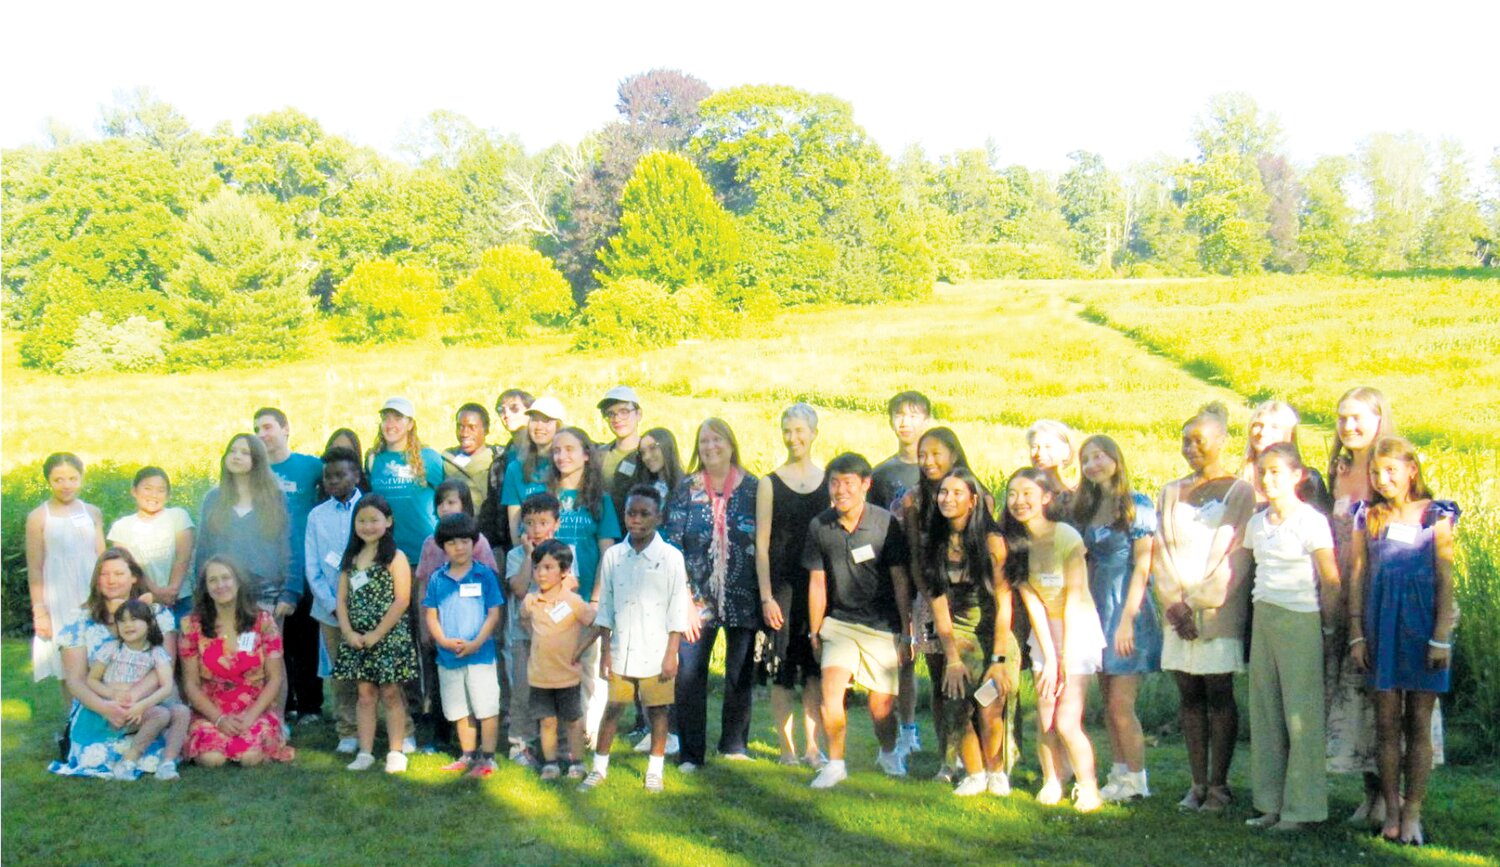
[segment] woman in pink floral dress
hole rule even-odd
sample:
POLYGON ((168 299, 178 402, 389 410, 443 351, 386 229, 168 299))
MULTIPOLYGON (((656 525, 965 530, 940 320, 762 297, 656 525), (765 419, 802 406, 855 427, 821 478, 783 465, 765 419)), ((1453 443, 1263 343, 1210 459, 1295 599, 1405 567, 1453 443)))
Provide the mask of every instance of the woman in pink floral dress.
POLYGON ((213 557, 205 563, 197 586, 193 613, 185 618, 181 641, 184 692, 194 711, 184 754, 202 766, 217 767, 234 760, 248 767, 268 760, 291 761, 295 751, 286 745, 283 724, 275 705, 284 673, 281 638, 269 613, 257 608, 235 565, 227 558, 213 557))

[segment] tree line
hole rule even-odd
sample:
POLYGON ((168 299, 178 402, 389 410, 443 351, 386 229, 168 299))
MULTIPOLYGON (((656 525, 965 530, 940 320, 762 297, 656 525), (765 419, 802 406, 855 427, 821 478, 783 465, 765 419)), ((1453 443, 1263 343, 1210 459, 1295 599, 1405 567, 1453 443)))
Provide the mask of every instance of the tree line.
POLYGON ((26 365, 65 372, 218 366, 301 354, 324 339, 371 342, 431 336, 450 341, 491 341, 569 325, 580 347, 650 345, 734 330, 784 305, 870 302, 923 296, 935 280, 1376 271, 1487 266, 1500 262, 1500 147, 1487 162, 1490 191, 1484 194, 1457 142, 1430 144, 1414 133, 1369 135, 1352 155, 1325 156, 1301 166, 1286 157, 1279 123, 1244 94, 1216 95, 1191 128, 1197 152, 1112 170, 1098 153, 1076 150, 1060 175, 999 163, 993 145, 931 158, 915 146, 891 160, 858 124, 848 102, 783 86, 740 86, 718 91, 681 71, 655 70, 626 78, 618 87, 618 118, 580 141, 534 150, 449 112, 435 112, 404 137, 396 160, 327 132, 315 119, 290 107, 202 133, 146 90, 123 96, 102 112, 99 137, 85 140, 57 130, 49 146, 6 150, 3 155, 5 312, 26 365))

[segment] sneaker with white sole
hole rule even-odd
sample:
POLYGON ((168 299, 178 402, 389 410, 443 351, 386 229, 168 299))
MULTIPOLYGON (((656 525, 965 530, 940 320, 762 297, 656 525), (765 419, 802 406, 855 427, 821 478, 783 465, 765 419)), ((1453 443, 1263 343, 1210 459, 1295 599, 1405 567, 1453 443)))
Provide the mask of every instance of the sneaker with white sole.
POLYGON ((317 724, 322 722, 322 716, 318 713, 310 713, 299 716, 297 721, 297 725, 301 726, 317 724))
POLYGON ((982 772, 975 774, 970 774, 964 777, 953 790, 953 796, 966 797, 978 795, 987 791, 988 781, 987 775, 982 772))
POLYGON ((1038 804, 1049 806, 1058 804, 1061 800, 1063 795, 1061 782, 1054 779, 1046 782, 1036 795, 1036 800, 1038 804))
MULTIPOLYGON (((680 740, 678 735, 669 733, 666 744, 664 754, 667 755, 677 755, 680 751, 680 740)), ((648 732, 645 737, 639 740, 633 747, 633 751, 637 753, 649 753, 651 748, 651 734, 648 732)))
POLYGON ((154 774, 156 779, 160 781, 175 781, 180 779, 176 761, 163 761, 158 766, 154 774))
POLYGON ((603 784, 607 778, 606 775, 595 770, 589 772, 576 789, 581 792, 587 792, 592 790, 603 784))
POLYGON ((1137 772, 1131 772, 1119 775, 1108 785, 1103 788, 1100 793, 1103 800, 1111 802, 1121 802, 1147 797, 1150 793, 1146 781, 1146 775, 1144 770, 1137 772))
POLYGON ((353 754, 358 752, 358 743, 357 738, 351 736, 341 738, 336 747, 336 752, 343 754, 353 754))
POLYGON ((881 753, 877 755, 876 763, 887 776, 896 777, 906 777, 907 771, 904 757, 901 753, 892 751, 892 753, 881 753))
POLYGON ((372 767, 375 763, 375 757, 370 752, 359 752, 355 759, 345 767, 351 771, 363 771, 372 767))
POLYGON ((413 736, 408 736, 403 739, 400 751, 405 754, 415 753, 417 749, 414 738, 413 736))
POLYGON ((644 787, 647 792, 654 793, 659 793, 664 791, 664 782, 662 773, 658 772, 648 772, 645 776, 644 783, 644 787))
POLYGON ((559 766, 555 763, 550 762, 542 766, 540 773, 540 779, 547 781, 556 780, 561 777, 562 772, 559 766))
POLYGON ((1002 797, 1007 796, 1011 794, 1011 784, 1007 773, 1003 771, 996 771, 988 773, 987 789, 990 794, 1002 797))
POLYGON ((389 774, 404 773, 408 768, 408 760, 405 753, 397 751, 392 751, 387 754, 384 771, 389 774))
POLYGON ((688 774, 696 773, 699 769, 699 765, 690 761, 683 761, 678 766, 679 773, 688 774))
POLYGON ((135 781, 139 775, 137 764, 134 760, 122 759, 114 766, 113 775, 116 780, 127 781, 135 781))
POLYGON ((829 789, 844 781, 848 776, 846 768, 838 764, 830 763, 821 769, 811 782, 810 787, 814 789, 829 789))

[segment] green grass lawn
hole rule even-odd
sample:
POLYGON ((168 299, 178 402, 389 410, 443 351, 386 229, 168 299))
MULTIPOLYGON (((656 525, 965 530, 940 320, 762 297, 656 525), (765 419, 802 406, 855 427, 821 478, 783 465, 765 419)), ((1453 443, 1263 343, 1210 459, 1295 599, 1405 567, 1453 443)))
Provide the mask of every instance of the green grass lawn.
MULTIPOLYGON (((27 644, 11 638, 3 642, 3 744, 4 862, 17 864, 174 863, 186 857, 196 862, 258 864, 703 863, 820 863, 907 864, 1044 862, 1111 865, 1177 863, 1189 857, 1204 863, 1496 864, 1500 846, 1500 780, 1494 766, 1444 767, 1434 777, 1426 824, 1439 844, 1422 849, 1392 847, 1337 822, 1291 838, 1270 837, 1242 827, 1248 815, 1244 743, 1232 777, 1240 802, 1222 819, 1180 815, 1173 806, 1187 782, 1180 740, 1167 738, 1148 751, 1155 798, 1081 817, 1067 807, 1040 808, 1031 796, 1037 784, 1030 738, 1012 797, 959 799, 929 778, 936 769, 930 726, 922 720, 929 751, 914 757, 910 780, 887 780, 873 768, 874 739, 861 707, 851 713, 851 780, 829 793, 808 790, 810 772, 776 766, 766 696, 757 693, 751 763, 714 763, 690 778, 669 767, 665 794, 649 796, 640 788, 645 758, 617 752, 606 787, 585 795, 510 765, 482 784, 441 773, 442 756, 416 756, 405 776, 346 772, 328 724, 296 729, 297 758, 292 764, 251 770, 184 768, 181 782, 165 785, 148 778, 131 784, 52 777, 45 770, 60 717, 55 684, 32 685, 27 644)), ((1333 778, 1333 813, 1346 815, 1359 797, 1356 779, 1333 778)))

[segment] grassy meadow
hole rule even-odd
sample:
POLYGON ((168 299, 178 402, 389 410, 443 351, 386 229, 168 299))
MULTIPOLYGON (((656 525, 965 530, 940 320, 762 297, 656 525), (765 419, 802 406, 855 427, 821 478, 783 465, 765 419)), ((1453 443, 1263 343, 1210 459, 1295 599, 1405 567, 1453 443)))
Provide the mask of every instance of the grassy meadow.
MULTIPOLYGON (((764 762, 711 769, 692 779, 669 772, 667 796, 649 801, 638 789, 643 764, 627 759, 607 790, 585 799, 509 770, 479 787, 445 782, 434 759, 419 759, 403 780, 347 775, 330 752, 332 733, 314 727, 295 766, 219 777, 189 770, 171 795, 144 781, 131 790, 129 805, 142 816, 190 803, 210 821, 177 823, 184 835, 140 839, 107 820, 127 804, 122 786, 53 783, 42 770, 58 715, 54 688, 33 689, 23 642, 4 641, 4 797, 9 802, 6 859, 100 861, 179 854, 185 846, 249 863, 418 859, 457 863, 503 859, 532 863, 571 859, 666 863, 794 862, 905 859, 1153 863, 1162 844, 1232 863, 1364 861, 1375 863, 1497 863, 1495 744, 1500 741, 1500 537, 1495 442, 1500 429, 1500 283, 1483 280, 1326 281, 1302 278, 1233 281, 992 282, 938 287, 932 300, 869 308, 798 309, 735 341, 675 346, 626 356, 569 351, 566 337, 546 336, 504 347, 448 348, 435 344, 336 349, 300 362, 230 372, 61 378, 21 369, 7 334, 1 419, 7 626, 14 628, 24 514, 44 496, 39 463, 51 450, 75 450, 91 465, 84 496, 113 518, 129 510, 128 479, 141 464, 158 463, 174 473, 174 502, 195 509, 230 435, 249 428, 255 407, 276 404, 291 415, 294 449, 316 453, 332 429, 350 425, 369 444, 383 399, 400 393, 415 401, 422 440, 438 449, 452 444, 451 413, 469 399, 489 404, 507 386, 557 395, 586 430, 605 434, 593 404, 613 383, 631 383, 644 399, 645 426, 667 426, 685 443, 699 420, 717 414, 734 426, 747 467, 762 473, 781 461, 778 411, 796 399, 820 409, 822 459, 849 448, 879 460, 893 449, 883 405, 893 392, 914 387, 933 397, 940 421, 956 429, 976 470, 993 484, 1027 461, 1023 430, 1035 418, 1057 418, 1085 433, 1108 433, 1122 443, 1134 482, 1148 492, 1184 471, 1176 439, 1181 422, 1209 399, 1232 407, 1232 453, 1240 452, 1250 407, 1267 396, 1290 398, 1311 422, 1301 441, 1311 464, 1325 464, 1334 400, 1351 385, 1375 384, 1392 396, 1398 420, 1425 450, 1437 491, 1463 505, 1459 577, 1463 612, 1454 703, 1447 703, 1449 767, 1435 774, 1427 822, 1442 848, 1394 850, 1334 823, 1291 843, 1253 835, 1237 822, 1181 817, 1171 808, 1187 781, 1180 738, 1174 732, 1175 691, 1163 676, 1147 681, 1141 712, 1155 743, 1149 758, 1156 798, 1089 818, 1035 804, 1028 792, 1004 801, 951 799, 935 782, 889 782, 870 772, 873 746, 867 719, 852 716, 851 786, 815 799, 800 774, 764 762), (419 831, 483 809, 480 851, 433 847, 419 831), (100 800, 82 828, 64 821, 84 789, 100 800), (394 807, 411 820, 382 835, 394 807)), ((764 692, 758 695, 754 751, 763 758, 774 751, 764 692)), ((1357 781, 1335 778, 1333 813, 1346 814, 1357 798, 1357 781)), ((913 769, 930 777, 937 760, 928 751, 913 769)), ((1236 764, 1233 783, 1247 788, 1246 753, 1236 764)), ((1098 728, 1094 742, 1106 762, 1107 740, 1098 728)))

